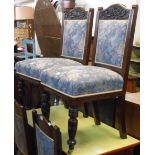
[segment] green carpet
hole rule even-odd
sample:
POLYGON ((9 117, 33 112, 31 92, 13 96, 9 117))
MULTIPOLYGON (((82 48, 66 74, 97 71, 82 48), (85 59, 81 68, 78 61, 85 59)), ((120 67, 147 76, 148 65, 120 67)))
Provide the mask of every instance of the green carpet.
MULTIPOLYGON (((72 155, 95 155, 108 152, 112 150, 114 150, 118 149, 132 145, 135 145, 139 143, 139 140, 136 139, 130 136, 129 135, 127 139, 121 139, 119 136, 119 131, 105 124, 101 123, 101 125, 97 127, 94 123, 94 121, 91 117, 85 118, 83 118, 83 114, 79 111, 78 124, 78 128, 76 136, 77 143, 73 152, 72 155)), ((64 108, 63 104, 62 106, 57 106, 51 107, 51 111, 50 120, 59 127, 62 133, 62 140, 63 150, 67 152, 68 150, 67 139, 68 141, 68 110, 64 108)), ((28 121, 32 126, 32 113, 33 112, 29 111, 27 112, 28 116, 28 121)), ((40 109, 37 109, 38 113, 40 113, 40 109)))

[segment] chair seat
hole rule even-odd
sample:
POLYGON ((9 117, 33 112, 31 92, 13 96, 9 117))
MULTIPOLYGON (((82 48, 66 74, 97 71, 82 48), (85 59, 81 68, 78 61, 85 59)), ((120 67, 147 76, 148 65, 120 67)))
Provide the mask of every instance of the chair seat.
POLYGON ((42 71, 49 68, 56 66, 56 68, 59 68, 59 66, 78 66, 83 64, 80 63, 69 59, 61 58, 35 58, 33 59, 29 59, 21 61, 16 63, 15 67, 16 71, 23 74, 27 76, 30 76, 39 80, 40 80, 40 76, 41 72, 42 71))
POLYGON ((123 80, 122 76, 115 72, 108 69, 94 66, 69 66, 71 67, 66 66, 66 67, 57 68, 49 69, 46 70, 41 73, 41 82, 46 85, 50 87, 68 95, 74 96, 85 95, 90 95, 96 93, 106 93, 110 91, 118 91, 122 90, 123 84, 123 80))

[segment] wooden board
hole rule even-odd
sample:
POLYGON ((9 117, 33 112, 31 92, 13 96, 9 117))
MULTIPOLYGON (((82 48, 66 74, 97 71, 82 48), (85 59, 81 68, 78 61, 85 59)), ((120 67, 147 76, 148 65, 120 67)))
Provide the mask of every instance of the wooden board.
POLYGON ((38 1, 35 8, 34 17, 34 26, 38 41, 41 51, 44 57, 56 57, 60 56, 61 50, 61 45, 60 41, 61 35, 61 25, 58 19, 56 14, 55 9, 52 5, 49 0, 38 0, 38 1))

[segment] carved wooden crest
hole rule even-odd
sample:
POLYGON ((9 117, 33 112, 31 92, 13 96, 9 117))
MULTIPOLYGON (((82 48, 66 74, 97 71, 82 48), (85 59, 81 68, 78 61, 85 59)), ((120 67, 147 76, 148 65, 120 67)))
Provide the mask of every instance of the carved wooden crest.
POLYGON ((117 19, 124 20, 129 18, 130 10, 127 9, 121 5, 117 4, 113 5, 110 7, 102 11, 100 11, 99 18, 100 19, 117 19))
POLYGON ((78 19, 76 20, 81 19, 87 19, 88 14, 89 13, 82 8, 78 7, 70 10, 65 10, 64 15, 64 19, 78 19))

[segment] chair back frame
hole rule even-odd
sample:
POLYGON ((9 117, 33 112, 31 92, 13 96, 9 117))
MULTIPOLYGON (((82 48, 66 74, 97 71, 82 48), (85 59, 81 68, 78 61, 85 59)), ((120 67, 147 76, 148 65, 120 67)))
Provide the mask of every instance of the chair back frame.
POLYGON ((33 121, 33 125, 35 129, 35 125, 39 125, 37 126, 49 137, 54 140, 54 154, 57 155, 62 155, 65 153, 63 152, 62 151, 62 147, 61 134, 60 130, 56 125, 52 125, 50 121, 47 121, 47 120, 43 115, 39 114, 38 115, 36 110, 34 110, 32 111, 33 121))
POLYGON ((138 7, 137 5, 133 5, 131 10, 126 8, 123 6, 119 4, 116 4, 112 5, 106 9, 104 11, 102 7, 98 8, 95 27, 95 35, 93 44, 92 63, 93 65, 102 67, 110 69, 122 75, 124 81, 123 88, 123 92, 125 92, 127 83, 128 75, 130 60, 134 35, 136 20, 137 15, 138 7), (124 53, 122 61, 122 66, 120 67, 118 67, 107 64, 95 62, 96 55, 96 51, 98 35, 99 20, 128 20, 128 24, 125 40, 124 53))
MULTIPOLYGON (((26 149, 26 150, 28 154, 28 155, 35 154, 36 154, 35 140, 33 139, 35 139, 34 136, 34 131, 33 129, 28 123, 27 117, 26 110, 23 106, 19 104, 15 101, 14 106, 14 114, 21 118, 22 118, 24 126, 25 137, 26 147, 25 145, 26 149)), ((18 144, 16 142, 15 140, 15 142, 18 148, 18 144)))
POLYGON ((63 16, 62 19, 62 29, 61 34, 62 32, 61 38, 61 42, 62 50, 61 57, 66 58, 73 59, 71 60, 77 61, 85 65, 87 65, 89 61, 90 48, 91 44, 92 31, 93 19, 94 13, 94 9, 90 8, 89 11, 85 11, 84 8, 78 7, 76 7, 76 8, 64 10, 63 16), (64 21, 67 20, 87 20, 87 22, 86 35, 84 48, 83 57, 82 59, 74 57, 67 56, 63 55, 63 44, 64 40, 63 42, 64 36, 64 21))

